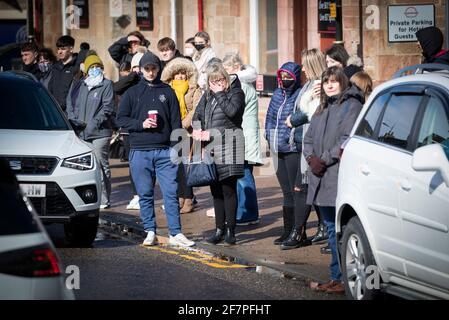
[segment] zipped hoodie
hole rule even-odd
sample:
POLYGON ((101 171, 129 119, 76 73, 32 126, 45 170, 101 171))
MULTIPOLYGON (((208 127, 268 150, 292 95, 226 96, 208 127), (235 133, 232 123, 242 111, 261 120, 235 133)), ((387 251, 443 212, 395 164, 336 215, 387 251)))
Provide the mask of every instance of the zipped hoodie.
POLYGON ((292 114, 294 109, 297 98, 300 91, 300 81, 301 69, 299 65, 293 62, 287 62, 278 70, 277 75, 278 87, 275 91, 269 105, 265 122, 265 137, 268 142, 271 151, 277 153, 282 153, 297 152, 296 145, 290 141, 290 138, 292 129, 287 126, 285 122, 288 116, 292 114), (282 84, 280 74, 283 70, 287 72, 294 78, 295 82, 293 86, 287 89, 282 88, 282 84))
MULTIPOLYGON (((117 119, 118 125, 129 132, 130 144, 131 149, 138 150, 151 150, 168 148, 175 145, 178 141, 170 142, 171 131, 181 128, 181 119, 178 100, 174 91, 170 86, 160 81, 161 71, 156 78, 153 82, 143 79, 136 85, 127 90, 121 99, 117 119), (158 128, 147 129, 143 129, 143 123, 148 117, 148 111, 157 109, 158 113, 158 128)), ((160 66, 160 59, 153 54, 149 52, 141 59, 147 63, 151 62, 160 66)))

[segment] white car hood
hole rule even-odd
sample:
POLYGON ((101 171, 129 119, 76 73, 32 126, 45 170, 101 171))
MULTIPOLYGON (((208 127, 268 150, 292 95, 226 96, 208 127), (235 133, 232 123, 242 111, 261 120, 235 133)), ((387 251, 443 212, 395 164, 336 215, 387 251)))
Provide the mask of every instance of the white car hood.
POLYGON ((70 130, 64 131, 44 131, 22 130, 0 130, 0 154, 8 156, 55 156, 61 159, 89 152, 91 149, 88 145, 77 137, 74 132, 70 130))

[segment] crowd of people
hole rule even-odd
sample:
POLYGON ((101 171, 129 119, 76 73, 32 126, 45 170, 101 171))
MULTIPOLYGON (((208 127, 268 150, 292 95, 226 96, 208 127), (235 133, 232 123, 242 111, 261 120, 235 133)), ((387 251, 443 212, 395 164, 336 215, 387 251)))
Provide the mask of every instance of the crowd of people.
MULTIPOLYGON (((75 41, 71 36, 61 36, 56 43, 57 58, 49 48, 39 49, 33 42, 22 46, 23 70, 34 74, 54 97, 69 118, 82 139, 91 145, 102 168, 102 186, 101 209, 111 207, 111 174, 108 155, 112 133, 118 129, 123 137, 129 166, 133 198, 127 206, 129 210, 139 209, 147 236, 143 244, 151 247, 158 243, 154 204, 154 190, 156 180, 161 188, 168 223, 170 244, 189 247, 196 244, 182 234, 180 215, 194 211, 196 202, 193 187, 188 185, 185 163, 172 160, 189 158, 184 154, 176 154, 174 147, 179 141, 172 140, 174 130, 184 130, 189 150, 194 145, 200 145, 214 161, 217 177, 210 185, 213 207, 207 214, 215 218, 216 230, 207 242, 213 244, 223 243, 230 245, 236 244, 235 227, 239 224, 245 225, 259 223, 259 212, 256 186, 253 174, 254 168, 263 164, 261 150, 258 97, 253 84, 257 77, 257 69, 244 63, 238 53, 228 53, 221 60, 217 57, 207 32, 200 32, 185 41, 182 55, 172 38, 163 38, 157 44, 157 54, 149 49, 150 43, 138 30, 118 40, 109 47, 109 55, 119 65, 120 79, 115 83, 105 78, 103 61, 86 43, 81 43, 79 53, 74 53, 75 41), (229 131, 233 137, 229 142, 229 131)), ((340 293, 344 291, 338 262, 335 229, 335 207, 341 146, 348 136, 365 102, 373 90, 373 83, 359 58, 350 56, 343 46, 335 44, 323 53, 317 48, 303 50, 301 54, 301 66, 294 62, 285 62, 277 72, 278 88, 274 91, 266 115, 264 135, 275 163, 276 174, 283 196, 282 202, 283 232, 273 243, 283 250, 295 249, 328 240, 328 244, 320 249, 323 254, 332 254, 330 282, 314 286, 317 291, 340 293), (318 217, 317 233, 311 238, 307 238, 306 225, 313 207, 318 217)), ((442 49, 443 37, 439 28, 431 27, 418 31, 417 36, 425 63, 449 63, 449 53, 442 49)))

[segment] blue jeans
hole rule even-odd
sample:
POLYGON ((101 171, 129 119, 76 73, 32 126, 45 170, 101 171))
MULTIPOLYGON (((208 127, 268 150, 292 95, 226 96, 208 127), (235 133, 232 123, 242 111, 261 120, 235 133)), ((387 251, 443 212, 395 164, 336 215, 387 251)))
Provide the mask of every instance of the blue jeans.
POLYGON ((145 231, 156 231, 157 228, 154 209, 154 180, 157 178, 162 192, 170 235, 174 236, 181 233, 181 226, 177 190, 178 186, 177 177, 178 165, 172 162, 170 158, 170 149, 158 149, 149 151, 133 150, 130 151, 130 167, 132 176, 139 198, 140 211, 145 231))
POLYGON ((253 166, 251 165, 245 164, 244 177, 237 181, 237 195, 238 199, 237 218, 237 222, 246 222, 255 221, 259 219, 259 213, 258 204, 255 181, 253 174, 253 166))
POLYGON ((336 235, 335 231, 336 207, 323 207, 319 207, 320 214, 321 214, 328 232, 329 238, 329 244, 332 253, 332 257, 330 266, 331 274, 331 280, 337 281, 341 281, 341 272, 340 267, 338 261, 338 257, 336 235))

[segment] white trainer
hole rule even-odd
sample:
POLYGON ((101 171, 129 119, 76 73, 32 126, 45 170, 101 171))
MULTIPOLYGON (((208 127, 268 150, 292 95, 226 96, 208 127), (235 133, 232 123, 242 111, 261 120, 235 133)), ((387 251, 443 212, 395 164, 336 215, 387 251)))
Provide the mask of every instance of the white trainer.
POLYGON ((149 231, 146 238, 143 243, 144 246, 153 246, 158 244, 158 241, 156 235, 154 231, 149 231))
POLYGON ((140 210, 139 200, 139 196, 134 196, 129 203, 126 208, 128 210, 140 210))
POLYGON ((209 217, 215 217, 215 212, 214 208, 210 209, 206 211, 206 216, 209 217))
POLYGON ((170 236, 169 239, 169 245, 174 246, 187 247, 191 247, 195 245, 195 242, 192 241, 188 239, 181 233, 180 233, 175 236, 170 236))

